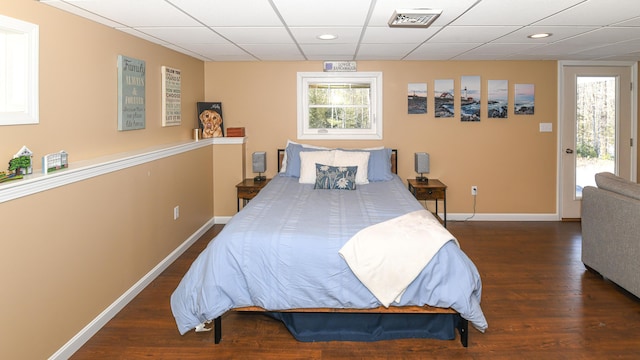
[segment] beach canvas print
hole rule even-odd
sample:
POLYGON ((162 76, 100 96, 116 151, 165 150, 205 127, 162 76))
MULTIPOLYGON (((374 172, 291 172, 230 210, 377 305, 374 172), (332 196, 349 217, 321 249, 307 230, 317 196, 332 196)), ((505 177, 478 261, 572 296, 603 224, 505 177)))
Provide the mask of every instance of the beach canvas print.
POLYGON ((447 118, 454 117, 455 112, 454 109, 454 79, 440 79, 434 81, 434 90, 435 118, 447 118))
POLYGON ((533 115, 535 108, 535 88, 534 84, 515 84, 515 90, 514 113, 517 115, 533 115))
POLYGON ((508 80, 488 80, 488 118, 508 118, 508 80))

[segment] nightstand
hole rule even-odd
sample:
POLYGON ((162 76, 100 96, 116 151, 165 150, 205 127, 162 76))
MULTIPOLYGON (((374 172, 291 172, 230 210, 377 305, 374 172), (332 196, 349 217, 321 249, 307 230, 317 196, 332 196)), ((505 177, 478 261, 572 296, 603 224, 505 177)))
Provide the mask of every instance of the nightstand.
POLYGON ((408 189, 414 196, 418 200, 431 201, 429 200, 435 201, 435 212, 434 214, 443 224, 446 228, 446 193, 447 185, 436 179, 429 179, 428 182, 421 182, 414 179, 408 179, 408 189), (443 219, 438 214, 438 202, 439 200, 443 202, 443 219))
POLYGON ((259 192, 271 179, 267 179, 263 181, 256 181, 252 178, 247 178, 241 182, 236 185, 237 191, 237 200, 238 198, 237 210, 240 211, 240 200, 243 200, 243 206, 247 204, 247 202, 255 197, 259 192))

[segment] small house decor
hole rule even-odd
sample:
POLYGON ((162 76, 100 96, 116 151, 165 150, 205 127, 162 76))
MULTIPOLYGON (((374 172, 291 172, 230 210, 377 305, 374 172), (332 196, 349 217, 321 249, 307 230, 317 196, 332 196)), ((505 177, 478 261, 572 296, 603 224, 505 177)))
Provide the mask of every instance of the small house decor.
POLYGON ((32 151, 25 146, 23 146, 13 157, 9 163, 9 170, 17 172, 15 174, 26 175, 31 174, 33 169, 32 166, 32 161, 33 155, 32 151))

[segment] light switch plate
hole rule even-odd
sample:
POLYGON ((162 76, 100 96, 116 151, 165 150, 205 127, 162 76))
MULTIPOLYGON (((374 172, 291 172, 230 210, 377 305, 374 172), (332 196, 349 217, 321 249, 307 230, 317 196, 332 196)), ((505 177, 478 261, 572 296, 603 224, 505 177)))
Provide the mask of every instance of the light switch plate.
POLYGON ((540 123, 539 126, 539 131, 542 132, 553 132, 552 123, 540 123))

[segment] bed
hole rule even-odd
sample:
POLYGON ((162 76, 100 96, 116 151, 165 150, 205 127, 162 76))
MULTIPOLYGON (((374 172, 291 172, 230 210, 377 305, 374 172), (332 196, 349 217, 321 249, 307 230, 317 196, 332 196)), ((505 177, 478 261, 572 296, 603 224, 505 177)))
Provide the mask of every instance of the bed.
POLYGON ((303 341, 348 340, 370 341, 410 337, 452 338, 452 331, 458 331, 463 346, 467 346, 468 323, 483 333, 488 326, 480 305, 482 286, 476 267, 460 248, 456 240, 410 193, 395 172, 395 152, 385 148, 358 150, 325 149, 290 143, 278 156, 284 167, 222 230, 192 264, 171 297, 171 307, 180 333, 201 329, 213 319, 216 344, 221 341, 222 315, 229 311, 260 311, 282 320, 296 338, 303 341), (422 252, 407 246, 395 246, 405 240, 393 233, 405 228, 422 235, 426 229, 438 233, 440 244, 429 254, 427 263, 394 273, 394 269, 412 262, 407 260, 422 252), (374 270, 367 270, 371 259, 380 260, 380 249, 390 245, 394 247, 384 250, 389 254, 401 248, 391 263, 387 254, 374 270), (403 225, 415 219, 424 226, 403 225), (377 239, 372 243, 375 234, 386 234, 377 239), (356 322, 361 328, 349 329, 356 322), (394 276, 406 277, 398 282, 394 276))

